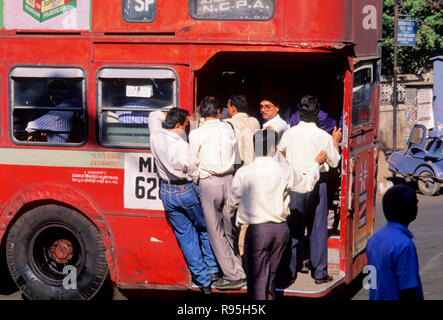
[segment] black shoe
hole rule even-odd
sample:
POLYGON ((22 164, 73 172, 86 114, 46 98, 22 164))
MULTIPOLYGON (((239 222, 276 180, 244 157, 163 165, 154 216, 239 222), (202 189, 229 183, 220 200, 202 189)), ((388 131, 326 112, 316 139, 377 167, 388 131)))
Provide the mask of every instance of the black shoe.
POLYGON ((329 282, 333 280, 333 277, 332 277, 328 275, 326 275, 326 276, 320 279, 315 279, 315 283, 317 284, 321 284, 329 282))
POLYGON ((211 283, 216 281, 220 279, 221 277, 219 272, 215 272, 210 274, 211 278, 211 283))
POLYGON ((220 279, 216 281, 211 285, 215 288, 219 290, 236 290, 241 289, 245 284, 246 286, 246 279, 232 280, 228 280, 224 278, 220 278, 220 279))
POLYGON ((200 287, 200 291, 201 290, 203 294, 208 295, 212 293, 211 286, 212 285, 207 285, 209 286, 204 286, 200 287))
POLYGON ((299 272, 304 273, 305 273, 305 274, 309 272, 311 268, 311 263, 309 259, 302 261, 302 265, 299 271, 299 272))

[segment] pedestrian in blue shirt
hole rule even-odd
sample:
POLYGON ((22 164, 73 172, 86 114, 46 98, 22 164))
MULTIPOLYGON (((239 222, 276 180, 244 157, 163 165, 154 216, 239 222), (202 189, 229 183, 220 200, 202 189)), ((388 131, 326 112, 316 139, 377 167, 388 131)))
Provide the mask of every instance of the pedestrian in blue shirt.
MULTIPOLYGON (((413 241, 414 236, 407 227, 410 223, 416 219, 418 208, 418 200, 414 190, 410 187, 406 185, 395 185, 386 192, 382 201, 384 214, 388 222, 385 226, 375 233, 368 241, 366 248, 366 252, 368 261, 368 265, 375 267, 376 286, 371 282, 370 295, 370 300, 423 300, 423 294, 419 271, 418 259, 415 245, 413 241)), ((375 278, 370 275, 372 280, 375 278)))

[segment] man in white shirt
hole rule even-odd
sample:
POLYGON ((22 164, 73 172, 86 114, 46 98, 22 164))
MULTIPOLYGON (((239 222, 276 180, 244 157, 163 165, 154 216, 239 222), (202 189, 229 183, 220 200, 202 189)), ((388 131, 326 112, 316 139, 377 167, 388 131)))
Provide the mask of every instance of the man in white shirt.
POLYGON ((218 266, 211 247, 199 198, 198 186, 192 181, 198 179, 198 171, 189 158, 189 145, 187 141, 186 131, 189 124, 188 111, 174 108, 168 112, 166 119, 163 112, 157 111, 150 113, 148 122, 150 133, 151 150, 154 156, 160 181, 160 195, 166 214, 167 219, 171 223, 173 230, 195 282, 205 294, 211 293, 211 282, 218 279, 218 266), (164 121, 164 129, 162 124, 164 121))
POLYGON ((279 106, 276 98, 263 97, 260 102, 260 112, 263 118, 266 122, 262 126, 263 129, 272 129, 278 133, 278 140, 279 142, 284 132, 291 127, 280 117, 279 113, 279 106))
POLYGON ((248 224, 245 239, 244 255, 248 292, 253 300, 272 300, 276 298, 275 291, 276 287, 275 274, 285 248, 289 240, 289 230, 285 220, 289 214, 289 191, 307 192, 312 190, 319 178, 319 164, 326 160, 326 153, 322 152, 314 159, 311 167, 304 175, 294 170, 287 164, 276 161, 274 157, 277 141, 277 133, 273 130, 261 130, 254 135, 255 159, 251 164, 244 166, 237 171, 233 180, 232 190, 228 199, 228 207, 232 212, 238 208, 236 221, 238 225, 248 224))
POLYGON ((260 125, 257 119, 248 115, 246 112, 248 105, 245 95, 232 95, 227 103, 227 113, 229 117, 223 121, 231 123, 233 127, 238 141, 239 152, 242 164, 248 164, 252 162, 254 158, 253 136, 256 131, 260 129, 260 125))
MULTIPOLYGON (((254 158, 254 153, 253 136, 256 131, 260 129, 260 125, 257 119, 248 115, 246 112, 248 105, 245 95, 232 95, 227 103, 227 113, 230 118, 223 120, 229 123, 233 126, 238 142, 239 157, 242 163, 236 163, 237 169, 243 165, 246 165, 252 162, 254 158)), ((244 237, 247 225, 242 225, 238 235, 238 248, 240 255, 243 255, 243 249, 244 237)), ((238 162, 237 158, 236 162, 238 162)))
MULTIPOLYGON (((295 279, 297 270, 297 248, 303 239, 309 239, 309 252, 312 269, 311 275, 317 284, 333 281, 327 272, 327 240, 328 236, 327 225, 327 192, 326 181, 321 173, 320 178, 313 191, 305 194, 297 193, 291 194, 291 215, 288 219, 288 224, 291 230, 292 244, 292 255, 290 265, 291 277, 295 279), (307 237, 304 238, 305 227, 307 230, 307 237)), ((315 155, 322 151, 327 152, 327 161, 320 167, 320 172, 327 172, 330 167, 337 167, 340 159, 338 144, 341 138, 341 129, 334 129, 332 136, 325 131, 317 127, 316 122, 318 113, 320 109, 320 104, 317 97, 307 95, 302 98, 298 105, 301 120, 299 124, 291 128, 284 133, 278 147, 279 161, 285 161, 293 168, 305 172, 312 166, 315 155)))
POLYGON ((235 157, 235 146, 237 142, 233 128, 227 123, 220 121, 221 107, 215 99, 203 99, 200 108, 200 115, 204 118, 204 122, 199 128, 192 131, 189 136, 190 152, 193 163, 198 166, 199 176, 200 197, 211 245, 223 275, 221 279, 213 283, 213 287, 223 290, 233 289, 239 289, 246 284, 241 258, 234 248, 234 227, 232 221, 233 215, 226 207, 226 201, 232 185, 235 157))

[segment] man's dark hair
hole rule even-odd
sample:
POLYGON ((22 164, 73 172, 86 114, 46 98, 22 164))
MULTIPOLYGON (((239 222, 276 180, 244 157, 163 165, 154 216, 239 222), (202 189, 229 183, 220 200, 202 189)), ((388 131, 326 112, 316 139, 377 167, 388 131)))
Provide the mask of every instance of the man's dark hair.
POLYGON ((200 101, 200 106, 208 102, 208 101, 215 100, 216 100, 214 96, 207 96, 203 97, 200 101))
POLYGON ((205 118, 208 117, 216 117, 221 109, 221 107, 217 100, 210 98, 212 99, 207 99, 203 98, 200 107, 200 113, 201 117, 205 118))
POLYGON ((186 119, 189 114, 188 111, 182 109, 176 108, 171 108, 167 114, 164 124, 164 128, 167 129, 173 129, 178 122, 181 126, 185 123, 186 119))
POLYGON ((278 139, 278 135, 276 131, 268 129, 264 129, 266 130, 260 130, 255 133, 253 137, 254 148, 255 154, 256 157, 269 155, 269 153, 271 149, 271 147, 275 147, 276 149, 278 139))
POLYGON ((233 95, 230 97, 230 101, 231 105, 236 107, 238 112, 246 112, 247 110, 248 105, 247 100, 245 95, 233 95))
POLYGON ((69 87, 67 83, 63 80, 59 79, 57 79, 52 81, 48 83, 47 91, 48 95, 53 97, 54 100, 58 103, 62 100, 67 98, 70 94, 69 87))
POLYGON ((393 222, 398 222, 406 225, 415 220, 417 213, 417 197, 414 189, 407 185, 400 184, 394 186, 387 190, 383 197, 382 201, 383 209, 384 214, 387 220, 393 222))
POLYGON ((276 97, 272 95, 264 95, 262 96, 261 97, 259 101, 261 101, 259 102, 266 100, 272 103, 275 107, 280 108, 280 103, 277 97, 276 97))
POLYGON ((301 98, 301 99, 297 106, 300 116, 300 120, 306 122, 316 122, 318 113, 320 110, 320 104, 318 98, 315 96, 310 95, 306 95, 301 98))

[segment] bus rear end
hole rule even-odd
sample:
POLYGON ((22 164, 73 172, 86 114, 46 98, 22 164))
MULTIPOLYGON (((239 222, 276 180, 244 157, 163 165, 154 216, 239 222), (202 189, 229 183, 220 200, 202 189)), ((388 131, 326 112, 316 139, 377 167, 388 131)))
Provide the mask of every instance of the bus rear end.
POLYGON ((151 111, 181 107, 192 113, 202 97, 212 95, 225 102, 233 92, 245 94, 249 102, 249 114, 259 117, 259 100, 263 92, 272 92, 280 98, 280 116, 289 120, 300 97, 306 94, 317 94, 324 109, 343 129, 341 165, 328 183, 329 209, 340 231, 328 239, 328 271, 335 279, 329 284, 316 285, 310 276, 301 274, 291 286, 280 284, 279 291, 286 296, 322 297, 329 294, 341 284, 350 283, 361 271, 365 263, 364 245, 371 232, 375 200, 376 154, 378 107, 379 40, 381 32, 381 1, 324 1, 321 7, 311 1, 258 0, 238 1, 179 1, 173 6, 163 1, 114 1, 96 0, 85 6, 78 1, 70 10, 48 19, 56 29, 52 29, 10 1, 4 1, 4 27, 0 53, 1 91, 0 169, 3 175, 0 190, 0 229, 1 253, 17 286, 30 298, 88 299, 94 296, 108 277, 119 289, 139 289, 196 290, 172 230, 167 222, 159 196, 159 182, 153 157, 149 149, 149 132, 146 122, 151 111), (73 124, 59 132, 64 141, 48 141, 50 132, 42 129, 32 133, 32 122, 51 111, 68 113, 73 124), (56 80, 62 80, 69 88, 64 105, 52 106, 47 87, 56 80), (7 20, 12 14, 27 15, 25 19, 7 20), (21 25, 30 18, 38 22, 21 25))

